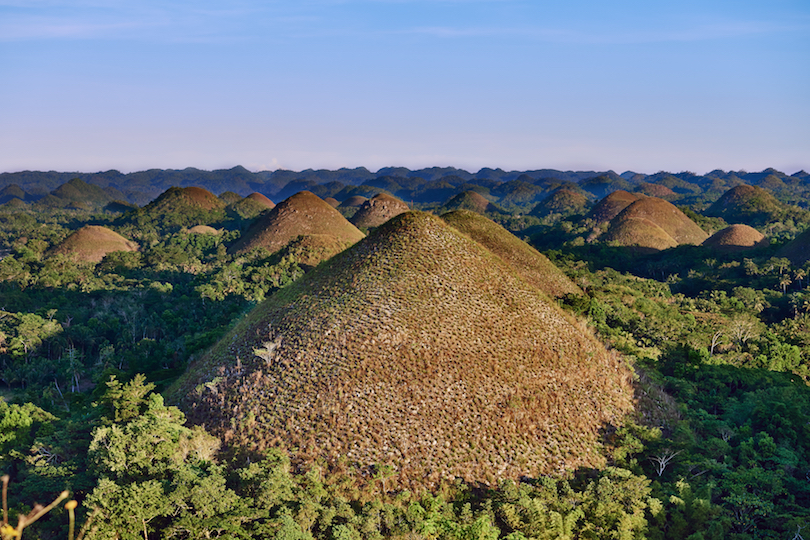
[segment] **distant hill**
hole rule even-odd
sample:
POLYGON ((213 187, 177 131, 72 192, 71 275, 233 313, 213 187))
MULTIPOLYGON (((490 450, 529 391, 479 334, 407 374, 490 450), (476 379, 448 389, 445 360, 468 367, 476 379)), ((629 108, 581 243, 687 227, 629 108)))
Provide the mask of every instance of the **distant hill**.
POLYGON ((639 248, 643 251, 658 251, 675 247, 679 244, 664 230, 650 219, 629 217, 613 223, 605 234, 600 237, 600 241, 616 244, 620 246, 639 248))
POLYGON ((230 216, 235 215, 243 219, 253 219, 263 212, 274 208, 275 204, 267 197, 259 193, 255 192, 230 204, 229 204, 226 210, 230 216))
POLYGON ((447 200, 442 205, 442 211, 447 212, 458 210, 468 210, 482 214, 489 212, 504 213, 504 210, 492 203, 480 194, 474 191, 468 190, 453 196, 447 200))
POLYGON ((723 251, 737 251, 766 246, 768 242, 763 234, 748 225, 740 224, 734 224, 717 232, 703 242, 704 246, 709 247, 723 251))
POLYGON ((64 241, 50 250, 47 256, 53 256, 62 254, 80 261, 98 263, 109 253, 117 251, 138 251, 138 245, 115 232, 105 227, 89 225, 81 228, 67 237, 64 241))
POLYGON ((191 421, 200 423, 232 445, 240 445, 258 452, 276 444, 287 448, 296 460, 356 463, 355 474, 362 475, 375 466, 391 465, 397 486, 414 489, 435 485, 441 478, 496 484, 499 479, 551 473, 605 464, 599 442, 604 425, 617 424, 632 407, 629 369, 579 322, 572 319, 522 278, 501 258, 438 218, 410 211, 391 219, 374 233, 260 304, 211 350, 193 365, 174 389, 191 421))
POLYGON ((225 202, 221 200, 212 193, 199 187, 187 187, 183 188, 173 187, 162 193, 159 197, 142 208, 127 213, 116 220, 116 224, 123 226, 129 226, 134 231, 141 230, 150 227, 156 227, 161 229, 178 230, 184 227, 190 227, 201 224, 212 224, 220 222, 225 216, 225 202))
POLYGON ((565 217, 577 214, 584 214, 590 206, 590 200, 583 194, 570 188, 560 188, 551 193, 547 198, 540 202, 532 209, 531 214, 541 217, 557 214, 565 217))
POLYGON ((611 220, 608 230, 601 240, 623 246, 634 246, 656 250, 660 250, 684 244, 701 244, 709 235, 704 231, 680 210, 669 202, 653 197, 644 197, 629 204, 611 220))
POLYGON ((704 214, 711 217, 721 217, 727 221, 747 224, 756 227, 760 227, 770 222, 780 220, 785 213, 786 208, 768 191, 760 187, 747 185, 739 185, 729 190, 707 209, 704 214))
POLYGON ((370 199, 364 202, 353 216, 350 222, 359 228, 369 228, 378 227, 393 217, 409 210, 408 204, 386 193, 379 193, 370 199))
POLYGON ((248 229, 228 250, 231 254, 242 254, 258 247, 263 247, 272 253, 284 247, 299 236, 320 235, 332 236, 339 243, 355 243, 364 237, 363 233, 350 223, 334 208, 310 192, 305 191, 296 194, 281 202, 268 212, 260 216, 248 229))
POLYGON ((678 194, 667 186, 660 184, 654 184, 647 182, 642 182, 636 187, 635 192, 646 196, 655 197, 670 201, 678 197, 678 194))

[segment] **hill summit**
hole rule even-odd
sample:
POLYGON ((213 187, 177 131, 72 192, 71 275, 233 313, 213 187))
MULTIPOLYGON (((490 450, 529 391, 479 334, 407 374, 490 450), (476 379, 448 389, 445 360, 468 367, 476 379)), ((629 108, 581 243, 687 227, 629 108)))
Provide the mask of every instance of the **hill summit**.
MULTIPOLYGON (((272 252, 277 251, 299 236, 321 235, 323 237, 330 237, 343 248, 358 241, 364 237, 363 233, 350 223, 333 207, 309 191, 303 191, 295 194, 280 203, 254 221, 242 237, 229 248, 230 253, 238 254, 245 253, 257 247, 263 247, 272 252)), ((320 246, 325 239, 321 238, 320 246)))
POLYGON ((50 255, 62 254, 80 261, 98 263, 109 253, 116 251, 138 251, 138 245, 106 227, 89 225, 77 230, 49 252, 50 255))
POLYGON ((322 459, 331 464, 354 463, 361 474, 383 464, 394 468, 400 487, 427 487, 446 477, 494 483, 499 479, 555 472, 568 468, 603 465, 598 432, 606 423, 615 422, 631 409, 630 371, 623 361, 605 349, 583 324, 566 315, 539 290, 526 282, 500 257, 437 217, 410 211, 393 218, 369 236, 260 304, 187 372, 175 388, 191 420, 204 425, 229 443, 259 451, 277 444, 287 448, 298 463, 322 459))

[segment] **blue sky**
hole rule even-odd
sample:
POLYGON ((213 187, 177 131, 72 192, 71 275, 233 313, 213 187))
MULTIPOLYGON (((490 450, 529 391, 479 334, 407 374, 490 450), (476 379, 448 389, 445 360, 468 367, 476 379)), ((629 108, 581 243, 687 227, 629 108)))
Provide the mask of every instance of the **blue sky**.
POLYGON ((210 0, 0 0, 0 173, 23 170, 97 171, 115 168, 125 172, 153 168, 226 168, 240 164, 251 170, 399 166, 455 166, 474 171, 482 167, 584 169, 648 172, 779 169, 789 173, 810 168, 810 1, 671 1, 385 0, 214 1, 210 0))

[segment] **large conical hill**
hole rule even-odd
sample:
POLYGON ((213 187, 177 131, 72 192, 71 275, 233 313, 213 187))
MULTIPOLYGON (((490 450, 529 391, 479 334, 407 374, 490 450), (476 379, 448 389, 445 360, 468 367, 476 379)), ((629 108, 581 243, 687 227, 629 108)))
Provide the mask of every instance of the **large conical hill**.
POLYGON ((261 303, 187 372, 175 388, 190 419, 204 425, 230 444, 259 451, 274 445, 286 447, 297 461, 344 462, 363 467, 390 465, 397 474, 400 487, 427 487, 444 478, 495 483, 498 479, 550 473, 582 466, 595 467, 605 464, 599 450, 599 429, 618 420, 632 408, 628 368, 621 359, 606 350, 584 325, 565 314, 498 257, 439 218, 409 211, 392 219, 366 238, 261 303))
POLYGON ((109 253, 116 251, 137 251, 139 246, 110 229, 100 226, 88 225, 77 230, 56 246, 49 251, 49 256, 62 254, 79 261, 98 263, 109 253))
POLYGON ((653 197, 645 197, 631 203, 615 217, 611 221, 611 229, 628 220, 646 220, 659 227, 679 245, 684 244, 700 244, 708 238, 708 234, 703 230, 679 209, 667 201, 653 197))
POLYGON ((251 225, 242 237, 231 246, 228 251, 233 254, 245 253, 258 247, 263 247, 271 252, 277 251, 299 236, 318 235, 327 235, 333 237, 336 242, 351 244, 358 241, 364 237, 363 233, 348 221, 333 207, 309 191, 302 191, 286 199, 267 212, 258 217, 251 225))
POLYGON ((754 226, 762 226, 779 219, 786 209, 784 204, 780 202, 767 190, 760 187, 747 185, 739 185, 726 192, 704 212, 706 216, 723 218, 728 222, 742 223, 754 226))
POLYGON ((393 217, 409 210, 408 204, 386 193, 378 193, 378 194, 364 202, 350 220, 356 227, 369 228, 378 227, 393 217))
POLYGON ((634 247, 646 252, 658 251, 678 246, 678 244, 665 230, 649 219, 634 217, 628 218, 612 222, 607 232, 600 237, 601 241, 625 247, 634 247))
POLYGON ((582 290, 578 287, 558 268, 550 260, 524 241, 518 238, 497 223, 475 212, 462 210, 448 213, 441 216, 444 221, 482 245, 503 259, 528 283, 552 297, 562 297, 568 294, 583 294, 582 290))

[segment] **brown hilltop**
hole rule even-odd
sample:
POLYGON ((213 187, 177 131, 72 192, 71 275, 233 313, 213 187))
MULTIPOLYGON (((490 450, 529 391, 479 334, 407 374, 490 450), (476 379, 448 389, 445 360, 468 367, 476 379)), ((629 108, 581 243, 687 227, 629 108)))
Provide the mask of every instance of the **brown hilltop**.
POLYGON ((350 221, 356 226, 366 228, 378 227, 393 217, 409 210, 408 204, 386 193, 379 193, 362 204, 350 221))
POLYGON ((194 234, 217 235, 221 234, 219 230, 209 226, 205 225, 199 225, 189 228, 187 233, 194 234))
POLYGON ((614 218, 623 210, 632 203, 643 197, 642 195, 634 194, 628 192, 624 190, 618 190, 611 193, 599 201, 591 210, 586 217, 594 220, 599 224, 610 222, 614 218))
POLYGON ((708 234, 671 203, 654 197, 645 197, 630 204, 611 221, 611 228, 630 219, 643 219, 655 224, 667 233, 678 245, 685 244, 700 244, 708 238, 708 234))
POLYGON ((768 243, 764 235, 755 229, 747 225, 741 224, 734 224, 717 232, 703 242, 704 246, 713 248, 724 251, 736 251, 760 247, 767 245, 768 243))
POLYGON ((500 225, 477 213, 465 209, 441 215, 442 219, 455 228, 481 244, 504 260, 528 283, 552 297, 562 297, 568 294, 583 294, 582 290, 578 287, 558 268, 550 260, 524 241, 515 236, 500 225))
POLYGON ((275 203, 263 194, 256 192, 249 194, 246 198, 254 201, 269 209, 276 207, 275 203))
POLYGON ((780 202, 768 191, 760 187, 745 185, 739 185, 726 192, 704 212, 707 216, 724 218, 728 221, 743 221, 750 222, 764 219, 769 221, 770 217, 777 215, 784 209, 784 205, 780 202))
POLYGON ((328 197, 323 200, 326 202, 331 206, 335 208, 337 208, 340 204, 340 202, 336 199, 332 197, 328 197))
POLYGON ((627 247, 635 247, 647 252, 658 251, 678 246, 678 244, 668 233, 651 220, 643 218, 630 217, 611 223, 610 228, 599 240, 627 247))
POLYGON ((470 190, 455 195, 444 202, 442 206, 446 211, 463 210, 467 210, 482 214, 488 212, 503 212, 503 210, 486 199, 480 193, 470 190))
POLYGON ((792 263, 798 266, 810 261, 810 229, 808 229, 796 237, 796 238, 785 245, 777 252, 777 256, 790 259, 792 263))
POLYGON ((244 235, 231 246, 228 251, 233 254, 241 254, 261 246, 272 252, 277 251, 299 236, 318 235, 332 236, 336 242, 351 244, 363 238, 363 233, 345 219, 337 210, 309 191, 302 191, 281 202, 271 210, 254 221, 244 235))
POLYGON ((176 210, 176 207, 188 206, 198 208, 204 210, 219 210, 225 207, 226 203, 204 188, 196 187, 187 187, 183 188, 173 187, 163 193, 145 207, 144 210, 176 210))
POLYGON ((70 235, 62 242, 49 251, 49 255, 55 255, 62 254, 80 261, 98 263, 109 253, 116 251, 138 251, 138 245, 106 227, 88 225, 79 229, 70 235))
POLYGON ((668 187, 660 184, 655 184, 647 182, 643 182, 637 187, 636 192, 647 196, 665 199, 670 198, 677 197, 677 193, 668 187))
POLYGON ((399 486, 415 488, 430 486, 443 477, 495 483, 500 479, 557 472, 567 468, 603 466, 598 433, 605 424, 618 422, 631 408, 630 373, 624 362, 605 349, 583 324, 573 320, 493 253, 436 217, 410 211, 393 218, 365 240, 344 251, 259 305, 186 373, 175 387, 191 420, 202 424, 231 444, 260 451, 276 444, 288 448, 296 461, 350 462, 363 471, 374 465, 390 465, 398 475, 399 486))
POLYGON ((369 199, 366 197, 358 195, 354 195, 344 200, 339 206, 341 208, 358 208, 362 206, 369 199))

